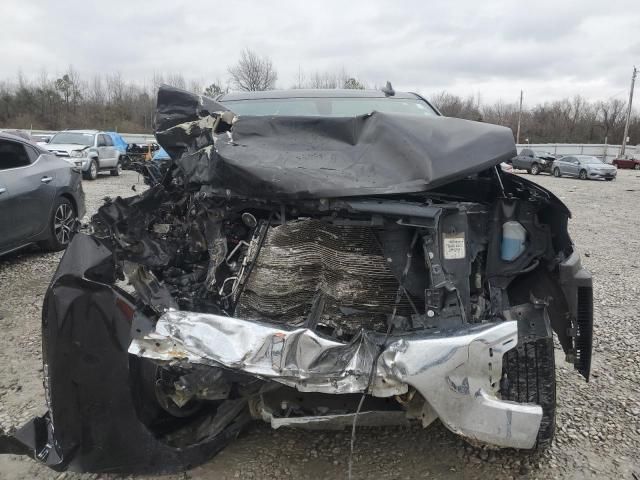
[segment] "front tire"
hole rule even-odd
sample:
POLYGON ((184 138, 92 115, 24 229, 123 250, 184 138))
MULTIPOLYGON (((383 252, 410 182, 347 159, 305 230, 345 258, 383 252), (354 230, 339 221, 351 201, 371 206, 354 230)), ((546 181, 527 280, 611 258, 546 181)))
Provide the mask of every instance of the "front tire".
POLYGON ((555 432, 556 391, 554 347, 552 338, 541 338, 536 340, 517 345, 514 349, 510 350, 504 355, 502 377, 500 384, 500 391, 502 399, 523 403, 533 403, 541 406, 543 413, 535 448, 544 449, 551 445, 555 432))
POLYGON ((635 164, 634 169, 636 170, 640 170, 640 164, 635 164))
POLYGON ((582 180, 586 180, 587 178, 587 174, 586 170, 580 170, 579 174, 579 178, 582 180))
POLYGON ((73 205, 67 198, 61 197, 56 200, 49 223, 49 237, 47 240, 40 242, 40 247, 48 251, 59 251, 65 249, 70 242, 73 236, 77 219, 77 214, 73 205))
POLYGON ((117 163, 116 168, 110 170, 111 177, 112 176, 120 176, 120 175, 122 172, 122 164, 120 159, 118 159, 117 163))
POLYGON ((531 174, 536 175, 538 175, 540 172, 541 171, 539 166, 537 163, 533 163, 531 169, 531 174))
POLYGON ((97 179, 98 173, 98 166, 95 160, 93 158, 90 162, 88 170, 84 173, 84 178, 87 179, 92 180, 92 181, 97 179))
POLYGON ((559 178, 561 177, 561 173, 559 168, 557 167, 556 166, 553 170, 553 176, 557 178, 559 178))

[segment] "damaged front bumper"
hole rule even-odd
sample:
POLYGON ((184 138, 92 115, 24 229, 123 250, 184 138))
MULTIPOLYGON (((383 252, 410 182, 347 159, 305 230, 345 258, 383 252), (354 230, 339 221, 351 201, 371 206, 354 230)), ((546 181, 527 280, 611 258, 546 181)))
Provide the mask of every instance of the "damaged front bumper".
POLYGON ((145 329, 144 320, 126 294, 112 285, 116 274, 111 252, 91 236, 78 234, 61 262, 46 296, 43 311, 43 357, 45 364, 45 388, 49 412, 8 435, 0 435, 0 452, 28 454, 54 469, 93 472, 160 473, 179 472, 205 462, 231 442, 254 417, 269 421, 273 426, 344 427, 352 422, 355 409, 312 416, 282 416, 266 400, 263 388, 258 395, 225 399, 208 418, 200 417, 194 441, 184 445, 171 444, 149 428, 141 418, 145 413, 137 400, 135 360, 156 359, 162 363, 206 364, 264 381, 265 386, 274 385, 333 398, 367 391, 369 377, 374 370, 370 393, 376 397, 410 398, 413 389, 422 400, 418 409, 371 411, 365 406, 357 421, 362 425, 406 424, 409 419, 420 419, 425 426, 438 417, 449 429, 466 437, 501 446, 532 448, 543 416, 540 405, 509 402, 499 398, 503 356, 519 342, 519 321, 491 322, 463 328, 385 335, 364 330, 347 344, 301 328, 285 327, 230 317, 171 310, 145 329))
MULTIPOLYGON (((285 327, 217 315, 175 311, 170 311, 159 318, 154 332, 133 340, 128 353, 151 359, 165 361, 184 361, 236 370, 292 387, 299 391, 332 394, 362 393, 368 390, 370 373, 374 372, 369 391, 373 396, 386 397, 406 394, 412 386, 425 400, 420 416, 425 424, 437 417, 453 432, 475 440, 505 447, 534 448, 543 410, 539 405, 517 403, 498 399, 503 353, 515 347, 518 341, 518 325, 516 321, 489 323, 445 331, 392 335, 385 340, 384 334, 363 331, 347 344, 321 336, 306 328, 289 329, 285 327)), ((271 421, 273 426, 330 421, 329 419, 307 419, 271 421)), ((337 420, 347 421, 350 416, 341 415, 337 420)))

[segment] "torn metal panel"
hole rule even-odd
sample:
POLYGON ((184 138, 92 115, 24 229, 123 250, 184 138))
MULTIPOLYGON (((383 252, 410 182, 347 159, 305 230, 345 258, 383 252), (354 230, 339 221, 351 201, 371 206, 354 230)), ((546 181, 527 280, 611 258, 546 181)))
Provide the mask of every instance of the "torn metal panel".
POLYGON ((223 231, 223 212, 215 210, 209 211, 204 224, 204 233, 206 237, 208 250, 210 258, 206 281, 206 285, 209 290, 215 289, 216 285, 216 272, 218 268, 224 261, 227 255, 227 240, 223 231))
MULTIPOLYGON (((305 328, 294 329, 281 325, 277 326, 218 315, 178 311, 170 311, 161 316, 156 325, 155 331, 142 339, 134 339, 129 348, 129 353, 156 360, 170 360, 181 359, 189 362, 222 366, 278 381, 302 391, 333 393, 350 393, 361 392, 366 388, 370 371, 378 350, 375 334, 363 332, 347 344, 327 338, 305 328)), ((404 393, 407 387, 396 383, 378 387, 375 391, 386 396, 404 393)))
POLYGON ((542 415, 541 406, 503 401, 495 397, 502 370, 502 355, 518 343, 517 321, 468 326, 456 330, 391 336, 381 356, 376 355, 383 336, 364 331, 348 344, 326 338, 306 328, 295 329, 216 315, 184 312, 168 312, 160 317, 154 333, 132 341, 129 352, 146 358, 169 361, 178 359, 230 368, 275 381, 302 391, 339 394, 364 392, 367 388, 369 372, 375 371, 370 394, 383 397, 406 393, 410 385, 418 390, 448 428, 461 435, 493 444, 518 448, 532 448, 535 442, 542 415), (373 370, 373 362, 379 358, 373 370))
POLYGON ((167 310, 177 308, 177 304, 166 287, 166 286, 160 283, 154 274, 142 266, 125 261, 123 264, 123 272, 126 274, 127 278, 138 294, 147 304, 157 312, 161 313, 167 310))

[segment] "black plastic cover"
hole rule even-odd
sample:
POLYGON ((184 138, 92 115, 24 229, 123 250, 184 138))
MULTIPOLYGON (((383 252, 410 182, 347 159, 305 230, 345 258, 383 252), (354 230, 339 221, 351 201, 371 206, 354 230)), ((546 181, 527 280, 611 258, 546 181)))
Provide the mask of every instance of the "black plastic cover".
POLYGON ((35 418, 10 437, 0 434, 0 453, 24 453, 36 458, 55 470, 69 470, 89 472, 132 473, 166 473, 186 470, 209 459, 236 437, 249 420, 249 415, 243 410, 230 417, 216 435, 184 448, 172 447, 158 438, 142 423, 135 401, 135 392, 127 349, 130 342, 131 323, 117 304, 127 301, 123 295, 110 286, 115 274, 112 252, 95 239, 78 233, 66 250, 46 295, 43 310, 43 357, 46 364, 49 410, 43 417, 35 418))
POLYGON ((454 118, 373 112, 364 116, 344 117, 241 116, 235 118, 229 132, 213 135, 211 131, 211 114, 216 119, 227 108, 211 99, 163 85, 159 90, 156 118, 156 138, 174 160, 188 185, 207 185, 229 195, 268 198, 320 198, 420 192, 487 169, 513 157, 516 150, 511 130, 504 127, 454 118))

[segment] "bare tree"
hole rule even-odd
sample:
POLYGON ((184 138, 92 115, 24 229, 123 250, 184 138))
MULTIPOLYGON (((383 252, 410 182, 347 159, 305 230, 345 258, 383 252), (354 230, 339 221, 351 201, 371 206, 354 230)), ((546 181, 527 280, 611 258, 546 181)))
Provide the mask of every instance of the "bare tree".
POLYGON ((480 102, 478 97, 477 101, 473 96, 462 98, 456 95, 443 91, 433 96, 431 100, 434 105, 446 116, 461 118, 472 120, 482 120, 483 116, 480 110, 480 102))
POLYGON ((95 105, 103 105, 105 102, 105 93, 103 85, 102 78, 98 75, 94 75, 91 81, 90 88, 89 86, 88 100, 95 105))
POLYGON ((154 95, 156 94, 161 85, 165 84, 164 75, 161 73, 154 72, 151 82, 151 89, 150 93, 154 95))
POLYGON ((618 99, 599 102, 598 108, 602 115, 602 124, 604 128, 604 137, 608 137, 622 119, 624 112, 626 109, 626 103, 618 99))
POLYGON ((291 88, 294 89, 301 89, 306 88, 305 83, 306 85, 305 75, 301 67, 299 66, 295 81, 295 82, 291 88))
POLYGON ((349 77, 343 84, 343 88, 346 89, 356 89, 363 90, 366 88, 363 82, 360 81, 353 77, 349 77))
MULTIPOLYGON (((44 71, 30 78, 22 73, 6 78, 0 78, 0 128, 39 128, 43 129, 84 128, 116 129, 133 133, 151 131, 156 103, 157 89, 161 84, 170 83, 212 96, 228 91, 229 87, 218 79, 202 90, 203 85, 180 75, 156 74, 142 84, 127 80, 121 74, 97 75, 84 82, 71 66, 60 78, 51 77, 44 71)), ((611 99, 601 102, 591 102, 579 96, 523 107, 521 135, 532 143, 566 142, 571 143, 602 143, 606 135, 611 142, 623 136, 625 104, 622 100, 611 99)), ((473 120, 480 120, 505 126, 513 130, 517 129, 518 105, 499 101, 481 104, 479 94, 463 97, 441 91, 430 99, 445 115, 473 120)), ((301 88, 339 88, 365 86, 366 82, 343 70, 306 72, 300 67, 294 86, 301 88)), ((632 115, 629 132, 632 145, 640 143, 640 116, 637 108, 632 115)))
POLYGON ((223 89, 220 85, 219 81, 212 83, 204 89, 203 94, 204 95, 209 97, 214 98, 223 93, 225 93, 223 89))
POLYGON ((202 92, 203 88, 202 87, 202 83, 199 81, 194 79, 190 79, 188 83, 188 91, 198 94, 202 92))
POLYGON ((318 89, 334 89, 338 88, 340 84, 340 80, 336 73, 328 72, 320 72, 316 71, 311 75, 307 84, 307 88, 318 89))
POLYGON ((248 49, 244 49, 237 64, 228 69, 232 84, 237 88, 244 91, 259 91, 273 89, 277 78, 277 73, 271 61, 268 57, 261 57, 256 53, 248 49))
POLYGON ((117 72, 112 74, 108 74, 106 78, 107 88, 107 94, 109 103, 116 105, 122 104, 123 98, 124 97, 125 83, 120 72, 117 72))
POLYGON ((166 84, 171 86, 185 90, 187 88, 185 80, 182 74, 178 73, 171 73, 166 75, 166 84))

